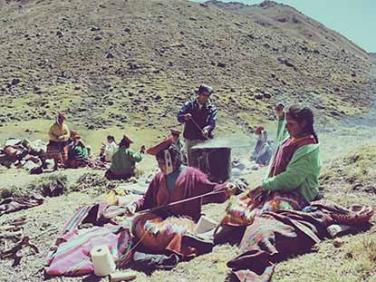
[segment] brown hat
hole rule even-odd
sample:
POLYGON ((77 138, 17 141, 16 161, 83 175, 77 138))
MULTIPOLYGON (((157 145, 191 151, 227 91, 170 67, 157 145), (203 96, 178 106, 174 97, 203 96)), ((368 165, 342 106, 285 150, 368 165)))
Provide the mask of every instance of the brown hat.
POLYGON ((264 129, 264 127, 260 126, 256 128, 255 133, 257 134, 261 134, 264 129))
POLYGON ((175 128, 171 128, 170 131, 172 135, 180 135, 181 133, 181 131, 175 128))
POLYGON ((123 135, 123 137, 120 142, 119 145, 120 146, 127 144, 132 144, 133 142, 132 140, 125 135, 123 135))
POLYGON ((174 142, 174 137, 171 135, 163 140, 163 141, 156 145, 147 149, 146 152, 151 155, 156 155, 160 152, 169 148, 174 142))
POLYGON ((71 130, 70 133, 70 138, 73 139, 80 139, 81 137, 78 133, 77 131, 71 130))

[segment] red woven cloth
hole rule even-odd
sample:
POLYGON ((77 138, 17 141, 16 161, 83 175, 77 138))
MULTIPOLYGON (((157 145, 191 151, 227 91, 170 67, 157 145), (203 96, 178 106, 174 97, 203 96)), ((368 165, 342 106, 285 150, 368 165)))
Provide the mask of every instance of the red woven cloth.
POLYGON ((328 237, 328 233, 327 228, 333 224, 346 224, 351 225, 356 229, 361 230, 362 224, 369 222, 374 213, 373 207, 367 206, 353 205, 348 209, 332 203, 324 201, 316 201, 311 204, 310 209, 313 212, 307 212, 291 210, 282 210, 274 212, 266 212, 255 217, 253 223, 247 227, 239 246, 241 254, 227 263, 232 270, 234 275, 241 281, 269 281, 273 273, 275 263, 293 255, 309 251, 315 244, 328 237))

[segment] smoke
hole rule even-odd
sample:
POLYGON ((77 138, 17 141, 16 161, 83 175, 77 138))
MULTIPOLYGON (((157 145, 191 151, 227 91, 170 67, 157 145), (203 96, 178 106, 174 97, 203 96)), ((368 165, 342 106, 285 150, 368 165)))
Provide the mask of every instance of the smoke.
POLYGON ((212 139, 208 140, 193 147, 194 148, 198 148, 202 149, 207 148, 233 148, 231 149, 240 148, 249 148, 251 145, 252 141, 250 137, 245 137, 239 138, 239 135, 232 135, 234 136, 219 137, 212 139))

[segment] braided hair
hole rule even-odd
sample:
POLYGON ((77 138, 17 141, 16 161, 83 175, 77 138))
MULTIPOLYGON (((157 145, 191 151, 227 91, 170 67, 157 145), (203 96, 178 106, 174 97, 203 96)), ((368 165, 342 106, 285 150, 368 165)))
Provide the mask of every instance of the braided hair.
POLYGON ((310 108, 306 107, 300 107, 296 105, 294 105, 289 108, 287 113, 285 114, 289 116, 294 120, 295 120, 300 123, 304 121, 306 122, 305 128, 303 129, 305 133, 307 133, 313 135, 317 144, 319 141, 318 137, 314 128, 314 116, 313 112, 310 108))

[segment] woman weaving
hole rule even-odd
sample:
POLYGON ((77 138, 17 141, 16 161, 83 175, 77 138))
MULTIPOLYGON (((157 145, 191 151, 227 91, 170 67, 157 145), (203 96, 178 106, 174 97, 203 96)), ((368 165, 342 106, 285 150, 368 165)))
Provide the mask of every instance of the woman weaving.
POLYGON ((294 209, 299 210, 303 208, 318 196, 318 189, 319 185, 318 181, 320 170, 320 155, 318 138, 314 129, 314 116, 312 110, 306 107, 291 106, 287 112, 285 113, 282 105, 278 105, 275 110, 278 121, 277 139, 279 146, 273 158, 270 166, 268 175, 261 185, 252 190, 239 195, 236 201, 232 201, 227 209, 227 214, 222 221, 222 225, 239 226, 248 225, 252 223, 254 216, 265 211, 273 211, 281 209, 294 209))
POLYGON ((192 234, 196 224, 201 215, 202 198, 199 196, 209 193, 205 198, 205 202, 224 202, 235 190, 232 184, 219 184, 210 182, 204 173, 195 168, 182 166, 180 152, 174 143, 174 139, 171 135, 161 143, 147 150, 147 153, 156 156, 160 172, 155 175, 145 195, 139 200, 127 205, 126 208, 129 214, 134 214, 135 212, 158 207, 163 207, 168 204, 177 202, 186 199, 187 201, 151 212, 146 213, 136 216, 133 222, 133 232, 136 238, 141 241, 142 245, 148 250, 159 253, 172 253, 178 256, 179 260, 193 257, 207 251, 207 245, 200 245, 200 240, 196 240, 192 234))

